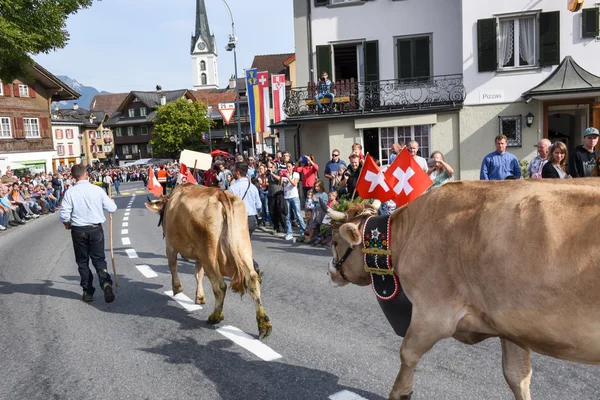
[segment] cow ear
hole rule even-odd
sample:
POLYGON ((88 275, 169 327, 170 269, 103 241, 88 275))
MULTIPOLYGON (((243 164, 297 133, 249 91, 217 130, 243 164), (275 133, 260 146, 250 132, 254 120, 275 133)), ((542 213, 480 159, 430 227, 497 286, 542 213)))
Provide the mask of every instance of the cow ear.
POLYGON ((352 223, 346 223, 339 228, 339 232, 342 238, 348 242, 351 246, 356 246, 362 243, 362 236, 356 224, 352 223))

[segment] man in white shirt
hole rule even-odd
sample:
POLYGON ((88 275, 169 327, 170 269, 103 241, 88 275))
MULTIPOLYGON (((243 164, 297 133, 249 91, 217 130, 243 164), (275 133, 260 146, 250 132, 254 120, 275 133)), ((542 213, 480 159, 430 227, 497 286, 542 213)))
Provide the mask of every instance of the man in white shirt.
POLYGON ((428 171, 428 165, 426 159, 417 155, 419 148, 419 143, 415 140, 411 140, 408 145, 407 147, 410 153, 413 157, 414 159, 419 165, 423 170, 423 171, 427 173, 428 171))

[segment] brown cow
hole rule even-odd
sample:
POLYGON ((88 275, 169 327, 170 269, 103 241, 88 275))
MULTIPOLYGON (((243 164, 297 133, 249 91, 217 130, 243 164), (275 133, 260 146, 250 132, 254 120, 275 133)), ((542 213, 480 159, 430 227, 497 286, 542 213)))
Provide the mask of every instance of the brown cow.
POLYGON ((210 187, 188 183, 177 186, 169 197, 164 196, 159 200, 146 202, 146 207, 153 212, 160 213, 162 222, 169 268, 172 276, 172 289, 174 294, 180 293, 183 289, 177 273, 177 258, 179 253, 187 259, 196 260, 196 272, 197 286, 195 304, 205 304, 205 299, 202 282, 205 271, 211 283, 215 297, 215 309, 208 319, 209 323, 215 324, 223 320, 223 305, 227 286, 222 276, 231 277, 231 289, 242 294, 248 289, 256 305, 256 316, 259 332, 259 338, 262 339, 270 334, 272 327, 261 303, 259 278, 253 267, 252 251, 248 228, 247 215, 243 200, 229 192, 210 187))
MULTIPOLYGON (((420 359, 439 340, 452 337, 466 344, 474 344, 491 337, 501 337, 504 376, 516 399, 530 399, 529 387, 531 375, 530 350, 556 358, 590 364, 600 364, 600 250, 596 233, 600 224, 600 178, 574 180, 527 180, 491 182, 478 181, 450 183, 426 193, 408 205, 397 210, 391 216, 390 250, 394 270, 406 295, 413 305, 411 322, 400 349, 401 367, 389 399, 411 399, 414 371, 420 359)), ((358 228, 359 223, 375 210, 362 207, 344 214, 329 210, 332 220, 349 220, 335 231, 333 242, 333 260, 329 267, 332 283, 339 285, 350 283, 370 285, 369 275, 364 270, 362 236, 358 228), (338 263, 350 246, 354 246, 345 262, 338 263)))

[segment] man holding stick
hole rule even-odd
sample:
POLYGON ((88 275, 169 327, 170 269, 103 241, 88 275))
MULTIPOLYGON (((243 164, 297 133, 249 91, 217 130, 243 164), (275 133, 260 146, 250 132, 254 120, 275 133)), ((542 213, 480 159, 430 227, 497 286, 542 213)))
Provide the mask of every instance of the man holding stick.
POLYGON ((81 279, 81 286, 83 290, 83 301, 88 302, 93 301, 93 295, 95 290, 93 286, 93 275, 89 268, 89 261, 90 257, 97 272, 100 284, 104 294, 105 302, 109 303, 115 300, 115 296, 112 289, 112 281, 107 269, 104 248, 104 233, 102 225, 105 221, 103 210, 113 213, 118 209, 116 205, 101 188, 89 182, 86 166, 76 165, 71 168, 71 174, 77 182, 75 186, 66 191, 60 211, 60 220, 64 225, 66 229, 71 231, 76 261, 81 279))

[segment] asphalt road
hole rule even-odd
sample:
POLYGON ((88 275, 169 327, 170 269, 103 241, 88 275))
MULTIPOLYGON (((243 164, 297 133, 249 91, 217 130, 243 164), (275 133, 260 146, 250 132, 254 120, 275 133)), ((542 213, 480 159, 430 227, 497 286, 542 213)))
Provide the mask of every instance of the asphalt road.
MULTIPOLYGON (((288 242, 264 233, 257 233, 253 239, 255 257, 266 273, 262 287, 263 303, 273 325, 273 333, 263 343, 282 357, 267 362, 221 334, 216 329, 233 326, 256 338, 257 332, 253 301, 228 292, 225 302, 225 321, 214 327, 205 322, 215 302, 207 280, 203 281, 208 303, 201 310, 187 311, 164 292, 171 289, 161 229, 157 227, 158 217, 145 209, 146 194, 136 193, 128 217, 125 210, 134 193, 143 189, 139 183, 121 185, 122 196, 115 198, 119 209, 114 215, 114 243, 119 285, 114 303, 106 304, 97 290, 94 303, 81 302, 81 290, 69 232, 59 223, 57 214, 47 216, 0 234, 0 399, 329 399, 386 399, 398 371, 400 338, 395 335, 382 314, 370 289, 353 286, 334 288, 330 286, 325 266, 330 257, 330 250, 288 242), (137 269, 137 265, 146 265, 158 275, 148 279, 137 269), (129 238, 130 245, 123 245, 123 238, 129 238)), ((512 399, 502 375, 499 339, 491 339, 475 346, 466 346, 452 340, 441 341, 424 357, 417 369, 413 399, 512 399)), ((532 394, 535 399, 600 399, 600 380, 597 367, 581 365, 534 355, 533 365, 532 394)), ((195 286, 192 263, 181 260, 180 275, 186 296, 194 298, 195 286)), ((105 226, 108 256, 108 220, 105 226)))

